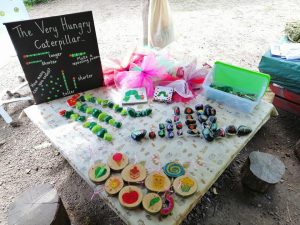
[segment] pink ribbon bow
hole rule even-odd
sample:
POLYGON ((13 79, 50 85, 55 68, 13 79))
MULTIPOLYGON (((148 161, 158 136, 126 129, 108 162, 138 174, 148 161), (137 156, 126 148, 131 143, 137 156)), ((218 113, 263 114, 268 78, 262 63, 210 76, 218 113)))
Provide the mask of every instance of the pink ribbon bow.
POLYGON ((131 63, 130 69, 131 70, 127 71, 118 72, 115 77, 115 83, 117 88, 124 89, 134 88, 145 87, 147 94, 148 97, 152 97, 154 93, 154 86, 153 82, 157 81, 162 79, 163 75, 167 73, 166 69, 165 68, 160 66, 156 59, 154 54, 150 53, 149 55, 145 56, 144 57, 142 62, 140 66, 134 63, 131 63))

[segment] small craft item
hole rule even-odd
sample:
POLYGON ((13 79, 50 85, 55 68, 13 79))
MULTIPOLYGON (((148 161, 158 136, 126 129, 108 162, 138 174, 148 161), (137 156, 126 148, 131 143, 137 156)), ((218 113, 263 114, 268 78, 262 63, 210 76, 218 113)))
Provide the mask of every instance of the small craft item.
POLYGON ((121 175, 124 181, 129 183, 131 182, 135 183, 140 182, 146 179, 147 172, 145 168, 145 167, 140 164, 130 164, 124 168, 121 173, 121 175))
POLYGON ((148 213, 155 214, 159 212, 161 210, 162 206, 162 200, 160 196, 158 194, 154 193, 147 193, 143 198, 142 203, 143 207, 148 213))
POLYGON ((119 193, 119 191, 123 188, 124 184, 124 183, 123 179, 119 176, 113 176, 109 177, 106 181, 104 187, 105 185, 105 191, 108 192, 106 193, 110 195, 114 195, 118 193, 119 193))
POLYGON ((109 115, 101 110, 96 108, 93 108, 89 106, 85 103, 79 102, 77 102, 75 108, 76 106, 76 109, 84 113, 89 114, 93 117, 97 119, 102 122, 106 122, 105 123, 117 128, 121 128, 122 124, 120 121, 116 121, 111 115, 109 115))
POLYGON ((165 125, 162 123, 160 123, 159 126, 158 136, 162 138, 165 137, 165 125))
POLYGON ((256 101, 257 98, 256 94, 251 93, 247 93, 235 90, 232 87, 228 86, 219 86, 215 84, 211 84, 210 87, 221 91, 235 95, 240 97, 243 98, 253 101, 256 101))
POLYGON ((145 129, 140 129, 142 130, 134 130, 131 134, 131 138, 136 141, 141 141, 141 139, 142 139, 146 136, 147 132, 145 129))
POLYGON ((235 126, 234 125, 230 125, 226 127, 225 130, 225 134, 231 136, 236 135, 237 134, 237 130, 235 126))
POLYGON ((246 126, 242 125, 240 125, 237 130, 237 136, 244 136, 250 134, 252 131, 252 129, 246 126))
POLYGON ((102 182, 106 180, 109 177, 110 173, 110 169, 106 164, 99 162, 91 166, 88 172, 88 173, 90 180, 97 184, 102 182))
POLYGON ((143 86, 142 88, 136 88, 126 89, 123 93, 122 105, 131 104, 146 103, 147 101, 147 95, 146 90, 143 86))
POLYGON ((166 164, 163 168, 164 173, 169 177, 174 178, 176 178, 185 174, 185 172, 184 168, 181 164, 174 162, 170 162, 166 164))
POLYGON ((111 169, 115 171, 119 171, 126 167, 127 166, 129 161, 127 156, 125 154, 118 152, 110 156, 108 160, 108 165, 111 169))
POLYGON ((156 135, 154 131, 150 131, 149 134, 149 138, 151 139, 155 139, 156 137, 156 135))
POLYGON ((106 141, 111 142, 112 140, 112 136, 111 134, 107 132, 107 129, 99 125, 95 122, 90 122, 86 121, 86 117, 79 114, 75 113, 71 110, 70 111, 62 110, 58 113, 62 116, 66 117, 67 119, 71 119, 75 121, 82 122, 83 122, 83 127, 86 128, 90 129, 94 135, 95 134, 98 137, 105 140, 106 141))
POLYGON ((173 183, 173 188, 176 193, 181 196, 185 197, 189 196, 193 194, 197 191, 197 184, 196 180, 192 177, 188 175, 184 175, 175 179, 173 183))
POLYGON ((164 217, 165 217, 171 214, 173 210, 174 206, 174 200, 171 194, 167 193, 166 192, 162 199, 163 200, 162 209, 160 210, 160 214, 164 217))
POLYGON ((186 107, 184 111, 185 114, 193 114, 194 112, 192 108, 188 107, 186 107))
POLYGON ((187 134, 188 132, 189 136, 198 137, 200 136, 200 131, 196 129, 189 129, 188 131, 187 129, 187 134))
POLYGON ((156 171, 151 173, 147 176, 147 177, 145 181, 145 185, 148 190, 155 192, 163 192, 167 190, 171 187, 171 183, 170 179, 162 172, 156 171))
POLYGON ((167 122, 166 126, 167 132, 168 132, 167 137, 170 139, 174 138, 174 131, 173 133, 174 128, 172 122, 172 121, 173 120, 169 119, 165 122, 167 122))
POLYGON ((118 104, 116 104, 112 101, 107 99, 102 99, 98 97, 98 98, 95 97, 90 94, 86 94, 82 96, 77 99, 81 102, 88 102, 100 105, 104 108, 108 108, 113 109, 116 113, 120 113, 122 116, 126 116, 127 114, 127 110, 118 104))
POLYGON ((171 87, 161 86, 157 86, 155 87, 154 96, 154 101, 156 101, 164 103, 170 103, 172 102, 172 98, 174 89, 171 87))
POLYGON ((121 206, 125 207, 129 209, 132 209, 138 206, 139 206, 142 201, 143 197, 143 194, 140 188, 135 186, 124 186, 119 193, 118 198, 121 205, 121 206))
MULTIPOLYGON (((176 116, 180 116, 180 108, 177 106, 175 106, 174 109, 174 115, 176 116)), ((176 122, 175 120, 174 122, 176 122)))
POLYGON ((133 118, 141 117, 150 116, 152 112, 152 109, 150 108, 144 110, 138 111, 137 111, 133 108, 129 107, 127 110, 128 115, 133 118))

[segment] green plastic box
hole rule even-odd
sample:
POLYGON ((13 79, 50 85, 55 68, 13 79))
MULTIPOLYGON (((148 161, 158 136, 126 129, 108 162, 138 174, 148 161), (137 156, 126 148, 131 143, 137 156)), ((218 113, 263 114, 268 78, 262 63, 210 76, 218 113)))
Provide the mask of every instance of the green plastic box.
POLYGON ((268 87, 270 80, 270 76, 266 74, 249 70, 217 61, 211 71, 207 76, 203 84, 204 92, 207 98, 215 100, 220 103, 237 109, 244 112, 251 112, 260 101, 268 87), (256 95, 256 101, 252 101, 248 99, 243 98, 236 95, 221 91, 209 86, 212 84, 219 86, 227 86, 232 87, 235 91, 254 94, 256 95))

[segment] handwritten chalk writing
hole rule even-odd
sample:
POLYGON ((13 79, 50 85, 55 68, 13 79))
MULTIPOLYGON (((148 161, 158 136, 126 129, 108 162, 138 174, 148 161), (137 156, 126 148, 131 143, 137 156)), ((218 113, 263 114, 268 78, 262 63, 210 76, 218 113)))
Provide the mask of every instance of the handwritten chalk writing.
POLYGON ((70 23, 68 23, 66 17, 62 17, 60 18, 62 27, 64 31, 74 30, 78 30, 78 34, 82 35, 84 32, 84 30, 85 28, 87 33, 91 33, 91 22, 87 21, 89 22, 70 23))
POLYGON ((100 56, 96 56, 90 55, 90 57, 86 56, 79 57, 75 58, 77 59, 77 61, 72 63, 72 65, 77 66, 81 64, 87 63, 85 64, 87 64, 95 60, 100 58, 100 56))
POLYGON ((42 19, 40 25, 37 20, 35 23, 36 25, 43 35, 44 34, 49 34, 54 33, 54 37, 56 38, 60 37, 59 36, 58 30, 56 26, 45 27, 44 25, 44 21, 42 19))
POLYGON ((44 39, 44 41, 39 40, 35 40, 34 42, 34 46, 38 49, 43 49, 48 48, 55 47, 59 46, 60 50, 64 50, 63 49, 64 46, 78 43, 80 40, 80 36, 74 37, 70 37, 70 35, 64 35, 64 37, 58 40, 50 41, 48 39, 44 39))
POLYGON ((35 83, 30 84, 30 87, 35 89, 32 89, 32 93, 35 94, 39 89, 39 87, 42 87, 44 82, 50 74, 51 70, 50 68, 46 68, 48 69, 45 71, 41 71, 34 82, 35 83))
POLYGON ((73 90, 69 90, 66 92, 62 92, 62 95, 65 96, 69 95, 74 94, 75 91, 73 90))
POLYGON ((33 36, 33 34, 31 30, 24 31, 21 26, 22 25, 18 25, 18 26, 12 28, 12 30, 15 30, 16 29, 18 33, 20 39, 21 38, 33 36))
POLYGON ((48 54, 49 58, 53 58, 58 59, 62 54, 63 53, 58 53, 50 54, 51 53, 48 54))
POLYGON ((89 79, 93 77, 93 74, 87 74, 83 75, 79 75, 78 77, 78 81, 85 80, 89 79))
POLYGON ((57 60, 51 60, 49 61, 42 61, 42 66, 47 65, 52 65, 57 63, 57 60))

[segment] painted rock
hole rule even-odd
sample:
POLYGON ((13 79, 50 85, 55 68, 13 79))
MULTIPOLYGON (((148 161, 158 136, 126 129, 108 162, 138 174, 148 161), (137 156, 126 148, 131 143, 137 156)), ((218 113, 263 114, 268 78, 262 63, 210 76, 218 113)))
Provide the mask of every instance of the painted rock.
POLYGON ((64 116, 66 112, 66 110, 62 110, 58 112, 60 113, 59 114, 62 116, 64 116))
POLYGON ((196 103, 195 108, 196 111, 203 110, 204 107, 203 104, 197 104, 196 103))
POLYGON ((129 161, 128 157, 124 154, 120 152, 116 152, 118 153, 115 153, 108 158, 108 162, 107 163, 110 168, 115 171, 119 171, 123 169, 128 165, 129 161))
POLYGON ((114 105, 114 103, 110 101, 107 103, 107 106, 112 109, 114 105))
POLYGON ((156 135, 154 131, 150 131, 149 134, 149 138, 151 139, 155 139, 156 137, 156 135))
POLYGON ((153 110, 149 108, 144 111, 146 116, 147 116, 151 115, 152 111, 153 110))
POLYGON ((210 126, 211 131, 213 131, 213 132, 217 130, 218 128, 217 123, 212 123, 210 126))
POLYGON ((182 129, 183 127, 182 123, 180 122, 182 121, 178 121, 177 123, 176 121, 176 129, 182 129))
POLYGON ((214 140, 214 136, 213 132, 209 129, 208 128, 204 128, 202 131, 202 134, 205 140, 209 142, 212 142, 214 140))
POLYGON ((169 131, 173 131, 174 129, 172 124, 167 124, 166 128, 168 132, 169 131))
POLYGON ((180 114, 180 109, 177 105, 174 109, 174 115, 179 116, 180 114))
POLYGON ((186 115, 186 119, 189 120, 193 120, 194 119, 192 115, 186 115))
POLYGON ((215 116, 209 116, 208 119, 208 121, 212 123, 216 123, 217 121, 217 117, 215 116))
POLYGON ((162 123, 159 124, 159 129, 161 130, 165 129, 165 125, 162 123))
POLYGON ((172 124, 172 120, 171 119, 167 119, 166 122, 166 123, 171 124, 172 124))
POLYGON ((126 182, 130 182, 134 183, 143 181, 146 178, 147 172, 144 166, 140 164, 130 164, 124 168, 121 173, 121 175, 124 181, 126 182))
POLYGON ((174 138, 174 132, 173 131, 169 131, 167 136, 169 137, 167 138, 171 138, 169 139, 174 138))
POLYGON ((191 124, 187 126, 189 127, 188 128, 192 130, 197 128, 197 125, 195 124, 191 124))
POLYGON ((193 114, 194 112, 192 108, 188 107, 186 107, 184 111, 185 114, 193 114))
POLYGON ((176 178, 185 174, 185 171, 182 165, 178 163, 174 162, 170 162, 166 164, 163 168, 164 173, 169 177, 176 178))
POLYGON ((161 138, 165 137, 165 130, 160 130, 159 129, 158 134, 161 138))
POLYGON ((186 120, 185 123, 186 125, 195 124, 196 124, 196 120, 186 120))
POLYGON ((163 205, 161 211, 160 209, 160 214, 163 216, 167 216, 171 214, 173 210, 174 206, 174 200, 172 196, 173 195, 171 195, 167 193, 166 193, 164 197, 163 205))
POLYGON ((182 129, 178 129, 180 130, 177 130, 177 134, 178 136, 182 136, 183 134, 183 133, 182 129))
POLYGON ((174 121, 175 122, 179 121, 180 117, 179 119, 179 116, 174 116, 173 122, 174 121))
POLYGON ((90 180, 97 184, 102 182, 106 180, 109 176, 110 174, 110 168, 106 165, 102 163, 97 163, 90 167, 88 173, 90 180))
POLYGON ((218 129, 214 132, 214 137, 217 138, 225 137, 225 133, 224 129, 220 128, 218 129))
POLYGON ((135 109, 131 108, 129 108, 128 107, 127 112, 129 116, 134 118, 137 117, 137 113, 136 113, 135 109))
POLYGON ((202 125, 202 123, 207 121, 208 117, 206 115, 202 114, 198 116, 198 120, 202 125))
POLYGON ((192 129, 194 130, 188 130, 187 133, 192 136, 200 136, 200 131, 196 129, 192 129))
POLYGON ((234 125, 230 125, 226 127, 225 132, 227 135, 236 135, 237 134, 237 130, 235 126, 234 125))
POLYGON ((136 141, 140 141, 143 137, 144 138, 147 132, 146 130, 142 129, 140 130, 136 130, 131 133, 131 138, 136 141))
POLYGON ((99 118, 98 117, 102 111, 98 109, 94 108, 92 112, 92 116, 95 118, 99 118))
POLYGON ((237 131, 237 135, 240 136, 244 136, 250 134, 252 131, 253 130, 249 127, 242 125, 238 127, 237 131))

